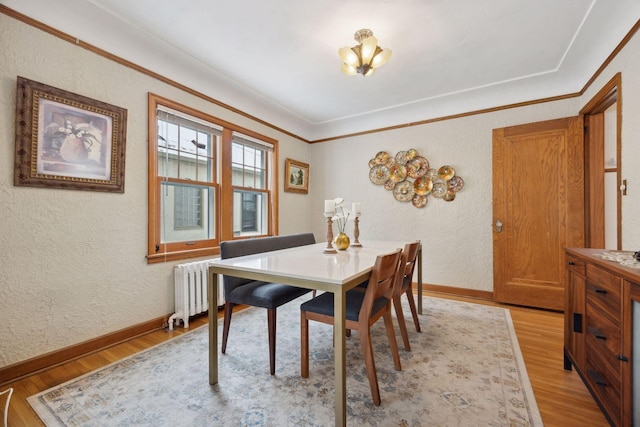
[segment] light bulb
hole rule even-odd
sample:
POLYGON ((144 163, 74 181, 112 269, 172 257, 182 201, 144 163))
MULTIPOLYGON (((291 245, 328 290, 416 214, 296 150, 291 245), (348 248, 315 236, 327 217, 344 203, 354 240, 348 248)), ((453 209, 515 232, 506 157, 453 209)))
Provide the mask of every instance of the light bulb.
POLYGON ((361 51, 362 64, 370 64, 374 54, 375 54, 378 40, 373 36, 363 39, 361 51))
POLYGON ((358 57, 353 50, 349 47, 346 47, 346 46, 338 50, 339 54, 344 63, 354 67, 360 66, 358 57))
POLYGON ((376 68, 381 66, 385 64, 389 59, 392 53, 391 49, 385 48, 387 49, 384 49, 380 52, 374 57, 371 65, 376 68))
POLYGON ((357 72, 356 68, 345 63, 343 64, 342 65, 342 71, 345 75, 349 76, 357 74, 357 72))

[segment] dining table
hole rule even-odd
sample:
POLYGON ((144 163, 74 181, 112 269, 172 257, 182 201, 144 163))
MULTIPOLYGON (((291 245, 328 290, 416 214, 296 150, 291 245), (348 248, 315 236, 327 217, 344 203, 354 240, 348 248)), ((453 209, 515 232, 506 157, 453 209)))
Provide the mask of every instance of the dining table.
MULTIPOLYGON (((335 403, 335 426, 346 426, 347 401, 346 392, 346 335, 345 320, 347 291, 357 286, 369 277, 377 257, 391 252, 399 248, 403 250, 406 241, 362 241, 359 247, 352 246, 345 250, 339 250, 334 253, 325 253, 326 243, 320 243, 232 258, 211 260, 208 271, 208 291, 209 307, 218 307, 218 299, 219 274, 255 280, 280 283, 320 291, 330 292, 334 294, 334 323, 335 403)), ((216 310, 209 309, 209 383, 213 385, 219 383, 218 366, 218 326, 216 310)), ((422 307, 422 286, 421 245, 418 254, 418 303, 421 313, 422 307)))

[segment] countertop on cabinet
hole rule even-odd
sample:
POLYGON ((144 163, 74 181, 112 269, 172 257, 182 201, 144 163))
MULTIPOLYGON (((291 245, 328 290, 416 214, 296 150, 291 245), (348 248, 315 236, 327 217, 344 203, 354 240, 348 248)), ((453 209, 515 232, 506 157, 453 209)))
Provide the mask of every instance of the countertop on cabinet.
POLYGON ((637 269, 623 265, 617 262, 604 259, 598 255, 605 253, 617 252, 618 253, 629 253, 633 254, 634 251, 615 251, 604 249, 582 248, 566 248, 566 252, 571 255, 587 260, 591 263, 607 269, 629 281, 640 284, 640 269, 637 269))

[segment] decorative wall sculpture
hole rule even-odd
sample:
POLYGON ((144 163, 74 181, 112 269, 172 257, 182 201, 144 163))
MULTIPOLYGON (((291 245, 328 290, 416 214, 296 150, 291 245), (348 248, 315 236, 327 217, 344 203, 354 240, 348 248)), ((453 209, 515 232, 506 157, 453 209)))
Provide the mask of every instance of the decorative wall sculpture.
POLYGON ((384 151, 378 152, 374 158, 369 161, 369 178, 372 183, 383 186, 387 190, 392 192, 395 199, 401 202, 411 202, 416 208, 422 208, 427 205, 429 195, 448 201, 453 201, 457 193, 464 187, 464 182, 451 166, 446 165, 437 169, 431 168, 428 160, 424 157, 419 155, 416 149, 411 149, 404 151, 399 151, 394 157, 384 151))

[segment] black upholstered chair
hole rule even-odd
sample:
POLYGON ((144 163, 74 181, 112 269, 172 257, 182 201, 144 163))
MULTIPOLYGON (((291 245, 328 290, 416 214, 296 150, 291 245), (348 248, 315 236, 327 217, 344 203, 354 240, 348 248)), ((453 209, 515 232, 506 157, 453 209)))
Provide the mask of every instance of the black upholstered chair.
POLYGON ((418 251, 420 246, 420 241, 406 244, 404 248, 403 253, 406 259, 402 274, 402 280, 398 283, 394 294, 393 301, 394 306, 405 349, 410 352, 410 346, 406 324, 403 313, 401 299, 402 295, 406 294, 417 333, 421 331, 415 302, 413 292, 413 276, 417 258, 418 251))
MULTIPOLYGON (((405 258, 400 248, 390 254, 378 256, 374 266, 365 292, 354 289, 346 292, 346 328, 358 331, 373 400, 375 405, 380 405, 381 402, 370 332, 370 328, 380 317, 384 318, 385 327, 396 370, 401 370, 401 364, 391 314, 391 303, 395 287, 398 280, 402 280, 405 262, 405 258)), ((334 325, 334 293, 326 292, 300 305, 301 315, 301 376, 305 378, 309 377, 309 319, 334 325)))
MULTIPOLYGON (((232 314, 233 306, 239 304, 267 308, 270 371, 272 376, 275 372, 276 328, 276 308, 309 292, 310 290, 277 283, 266 282, 234 277, 224 275, 223 279, 224 295, 225 299, 221 353, 226 353, 227 344, 232 314)), ((229 241, 222 242, 220 246, 221 259, 225 259, 307 245, 314 244, 315 240, 313 233, 304 233, 300 234, 229 241)))

